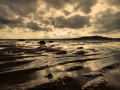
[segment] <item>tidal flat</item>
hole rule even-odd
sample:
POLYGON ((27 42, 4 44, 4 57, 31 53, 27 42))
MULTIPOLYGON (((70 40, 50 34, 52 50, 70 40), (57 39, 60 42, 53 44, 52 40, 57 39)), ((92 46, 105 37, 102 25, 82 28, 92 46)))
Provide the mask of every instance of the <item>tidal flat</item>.
POLYGON ((0 90, 120 90, 120 83, 119 85, 120 79, 120 42, 115 41, 99 40, 94 41, 88 40, 50 40, 52 41, 46 40, 41 46, 40 41, 41 40, 19 40, 21 41, 15 40, 1 40, 0 43, 0 90))

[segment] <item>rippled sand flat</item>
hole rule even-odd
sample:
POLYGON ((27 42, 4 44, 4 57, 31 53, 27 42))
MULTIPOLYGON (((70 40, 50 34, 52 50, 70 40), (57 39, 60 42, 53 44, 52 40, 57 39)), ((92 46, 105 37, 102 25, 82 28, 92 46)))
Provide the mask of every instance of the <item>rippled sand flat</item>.
POLYGON ((15 41, 11 40, 7 41, 0 41, 0 90, 120 90, 120 84, 119 86, 120 78, 120 42, 110 41, 80 41, 66 40, 62 41, 56 40, 52 42, 53 41, 46 41, 46 45, 41 45, 40 46, 39 41, 26 41, 15 41))

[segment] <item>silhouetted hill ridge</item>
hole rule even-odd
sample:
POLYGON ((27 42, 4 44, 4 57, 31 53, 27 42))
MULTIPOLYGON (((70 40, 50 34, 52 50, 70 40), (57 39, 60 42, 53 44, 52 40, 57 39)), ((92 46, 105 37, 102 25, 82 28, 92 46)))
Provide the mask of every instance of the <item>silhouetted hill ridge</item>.
POLYGON ((100 36, 84 36, 86 37, 74 38, 76 40, 120 40, 120 38, 111 38, 100 36))
POLYGON ((120 38, 112 38, 100 36, 83 36, 85 37, 75 38, 68 38, 54 39, 0 39, 1 40, 16 40, 20 41, 31 40, 115 40, 120 41, 120 38))

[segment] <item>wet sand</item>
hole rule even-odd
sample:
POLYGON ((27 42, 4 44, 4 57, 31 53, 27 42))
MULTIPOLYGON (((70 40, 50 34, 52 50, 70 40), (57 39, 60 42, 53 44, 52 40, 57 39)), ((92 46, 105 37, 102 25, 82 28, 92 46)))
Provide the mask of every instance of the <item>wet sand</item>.
POLYGON ((120 90, 120 84, 119 86, 120 78, 120 42, 110 41, 79 41, 75 40, 61 41, 57 40, 53 41, 46 41, 46 44, 40 45, 39 41, 13 41, 7 40, 5 41, 0 41, 0 90, 120 90))

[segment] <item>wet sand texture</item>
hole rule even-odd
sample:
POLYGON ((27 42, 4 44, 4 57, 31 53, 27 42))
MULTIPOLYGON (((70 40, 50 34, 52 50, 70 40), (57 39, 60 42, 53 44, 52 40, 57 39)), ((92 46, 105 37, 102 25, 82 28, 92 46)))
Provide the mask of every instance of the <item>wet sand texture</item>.
POLYGON ((80 41, 74 40, 62 41, 56 40, 42 41, 24 41, 26 40, 13 41, 7 40, 9 41, 0 41, 0 90, 120 90, 120 84, 119 86, 120 78, 120 46, 119 48, 120 42, 112 41, 113 42, 107 41, 80 41))

